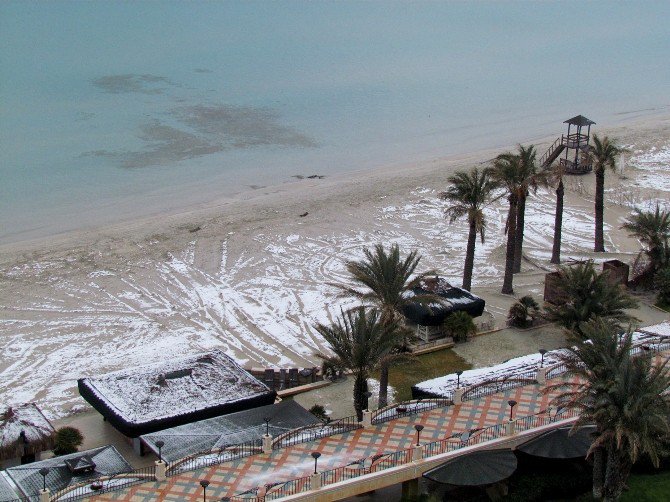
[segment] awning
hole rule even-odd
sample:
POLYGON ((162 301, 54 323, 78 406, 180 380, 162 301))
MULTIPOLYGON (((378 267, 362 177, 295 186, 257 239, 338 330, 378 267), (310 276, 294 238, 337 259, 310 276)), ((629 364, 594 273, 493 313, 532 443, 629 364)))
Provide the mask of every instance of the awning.
POLYGON ((536 437, 516 448, 521 452, 537 457, 557 459, 566 459, 585 458, 593 440, 592 434, 596 431, 595 426, 585 426, 579 428, 573 432, 571 427, 564 427, 553 430, 536 437))
POLYGON ((440 483, 461 486, 481 486, 496 483, 509 477, 516 470, 517 460, 513 452, 509 449, 500 449, 498 450, 483 450, 459 456, 427 472, 423 476, 428 479, 440 483))

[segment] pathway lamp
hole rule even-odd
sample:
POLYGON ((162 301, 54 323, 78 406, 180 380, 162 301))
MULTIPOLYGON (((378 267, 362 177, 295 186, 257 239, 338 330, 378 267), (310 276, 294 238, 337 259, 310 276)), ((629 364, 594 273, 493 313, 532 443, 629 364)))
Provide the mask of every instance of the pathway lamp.
POLYGON ((165 442, 161 440, 157 440, 155 444, 157 447, 159 451, 158 450, 159 463, 162 463, 162 447, 164 446, 165 442))
POLYGON ((517 401, 513 400, 509 400, 508 403, 508 404, 510 407, 510 416, 509 420, 512 421, 513 419, 513 411, 514 407, 518 404, 517 401))
POLYGON ((317 451, 315 451, 311 453, 311 455, 314 460, 314 474, 317 474, 317 465, 318 459, 321 455, 321 453, 317 451))
POLYGON ((206 490, 210 483, 208 480, 205 479, 200 481, 200 485, 203 489, 203 502, 206 502, 206 490))
POLYGON ((269 436, 269 424, 271 420, 271 417, 264 417, 263 419, 266 425, 266 436, 269 436))
POLYGON ((372 392, 368 391, 364 393, 364 397, 366 398, 366 411, 369 411, 369 401, 372 395, 372 392))
POLYGON ((46 478, 51 469, 44 467, 38 470, 39 474, 43 477, 43 492, 47 491, 46 490, 46 478))
POLYGON ((460 377, 463 372, 462 370, 456 372, 457 378, 457 389, 460 388, 460 377))
POLYGON ((541 355, 541 364, 540 366, 542 369, 544 361, 544 357, 547 352, 547 350, 545 349, 540 349, 539 352, 541 355))
POLYGON ((420 446, 420 434, 424 427, 422 424, 415 424, 414 427, 417 433, 417 441, 416 446, 420 446))

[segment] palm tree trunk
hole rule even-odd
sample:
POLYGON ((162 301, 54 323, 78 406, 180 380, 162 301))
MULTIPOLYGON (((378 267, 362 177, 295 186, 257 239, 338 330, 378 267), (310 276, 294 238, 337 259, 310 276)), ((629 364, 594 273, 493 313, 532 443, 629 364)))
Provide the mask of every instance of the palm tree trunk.
POLYGON ((557 199, 556 200, 556 208, 555 219, 554 236, 551 263, 554 264, 560 264, 561 242, 564 195, 564 185, 561 177, 556 192, 557 199))
POLYGON ((630 473, 631 465, 626 452, 621 452, 616 449, 611 444, 607 453, 607 464, 603 489, 603 500, 610 502, 614 502, 620 499, 630 473))
POLYGON ((604 476, 605 472, 604 457, 604 449, 602 448, 596 448, 593 453, 593 481, 592 494, 594 499, 601 499, 603 492, 604 476))
POLYGON ((379 394, 378 399, 378 408, 380 409, 388 405, 388 394, 389 372, 389 361, 385 359, 380 364, 379 394))
POLYGON ((509 204, 510 204, 508 217, 507 230, 506 262, 504 280, 502 290, 502 294, 513 294, 513 271, 515 247, 516 229, 517 203, 516 195, 509 195, 509 204))
POLYGON ((603 230, 604 208, 604 183, 605 173, 604 168, 596 170, 595 216, 595 241, 594 252, 605 252, 604 243, 603 230))
POLYGON ((477 232, 476 221, 470 221, 468 239, 465 259, 463 279, 462 288, 468 291, 471 291, 471 286, 473 270, 475 249, 477 232))
POLYGON ((526 196, 525 194, 518 198, 517 212, 515 236, 514 263, 513 272, 516 273, 521 272, 522 249, 524 233, 526 196))
POLYGON ((354 384, 354 408, 359 422, 363 420, 363 410, 367 408, 367 399, 366 395, 367 391, 367 380, 365 372, 359 369, 356 374, 354 384))

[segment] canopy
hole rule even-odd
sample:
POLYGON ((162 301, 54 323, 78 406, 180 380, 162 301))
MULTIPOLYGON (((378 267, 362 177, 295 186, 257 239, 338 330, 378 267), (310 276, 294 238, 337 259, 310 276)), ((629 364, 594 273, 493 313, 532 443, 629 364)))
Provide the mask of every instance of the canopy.
POLYGON ((534 438, 518 447, 518 450, 530 455, 543 458, 562 459, 567 459, 582 458, 586 457, 588 451, 593 441, 592 435, 595 431, 595 426, 585 426, 579 428, 573 432, 571 427, 562 427, 548 432, 534 438))
POLYGON ((424 280, 420 285, 412 290, 411 296, 434 294, 441 298, 442 304, 433 304, 429 305, 418 303, 410 303, 404 308, 403 313, 410 321, 423 326, 439 326, 447 316, 456 311, 465 311, 472 317, 482 316, 485 306, 485 301, 466 290, 452 286, 443 278, 436 277, 424 280))
POLYGON ((501 449, 497 450, 483 450, 459 456, 423 474, 423 477, 439 483, 461 486, 479 486, 493 484, 508 478, 517 468, 517 460, 513 452, 509 449, 501 449))
POLYGON ((573 125, 582 126, 584 126, 593 125, 597 123, 581 115, 580 115, 573 117, 563 122, 573 125))

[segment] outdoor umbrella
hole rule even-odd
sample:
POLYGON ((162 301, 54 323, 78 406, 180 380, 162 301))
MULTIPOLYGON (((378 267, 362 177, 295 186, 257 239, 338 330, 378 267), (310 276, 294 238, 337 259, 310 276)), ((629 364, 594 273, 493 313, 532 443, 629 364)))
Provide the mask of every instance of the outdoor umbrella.
POLYGON ((562 459, 585 458, 593 440, 592 434, 595 430, 595 426, 584 426, 571 433, 572 427, 562 427, 548 432, 534 438, 518 447, 518 450, 530 455, 538 457, 556 459, 562 459))
POLYGON ((497 450, 483 450, 459 456, 423 474, 426 479, 440 483, 462 486, 479 486, 493 484, 508 478, 515 470, 517 466, 517 460, 513 452, 507 448, 497 450))

